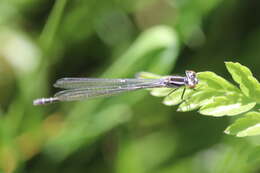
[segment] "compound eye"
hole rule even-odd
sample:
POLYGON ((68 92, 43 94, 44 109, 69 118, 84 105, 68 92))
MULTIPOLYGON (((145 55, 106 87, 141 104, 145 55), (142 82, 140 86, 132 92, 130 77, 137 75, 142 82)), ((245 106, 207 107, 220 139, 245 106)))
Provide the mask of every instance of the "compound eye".
POLYGON ((186 71, 186 73, 187 77, 191 78, 195 78, 196 77, 196 73, 193 71, 186 71))
POLYGON ((193 78, 196 77, 196 73, 195 72, 191 72, 190 74, 192 78, 193 76, 193 78))

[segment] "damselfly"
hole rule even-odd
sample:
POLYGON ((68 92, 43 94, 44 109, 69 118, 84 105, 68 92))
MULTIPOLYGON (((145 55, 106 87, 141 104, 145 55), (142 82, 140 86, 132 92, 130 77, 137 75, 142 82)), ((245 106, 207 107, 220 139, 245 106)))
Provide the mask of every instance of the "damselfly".
POLYGON ((141 78, 125 79, 117 79, 95 78, 63 78, 56 81, 54 87, 65 89, 65 90, 59 92, 54 95, 54 97, 46 98, 42 98, 34 100, 33 105, 40 105, 62 101, 71 101, 87 99, 115 95, 124 92, 128 91, 132 91, 141 89, 156 88, 173 88, 177 89, 184 86, 182 98, 186 88, 194 88, 198 84, 198 80, 194 71, 187 71, 185 72, 186 76, 169 76, 158 79, 145 79, 141 78))

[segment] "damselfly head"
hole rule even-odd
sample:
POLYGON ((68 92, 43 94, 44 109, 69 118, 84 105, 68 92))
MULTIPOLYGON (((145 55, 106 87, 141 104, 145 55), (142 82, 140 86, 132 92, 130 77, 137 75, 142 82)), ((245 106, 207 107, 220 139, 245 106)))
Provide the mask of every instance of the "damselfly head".
POLYGON ((195 71, 187 70, 185 71, 186 75, 185 85, 189 88, 195 88, 199 81, 198 79, 195 71))

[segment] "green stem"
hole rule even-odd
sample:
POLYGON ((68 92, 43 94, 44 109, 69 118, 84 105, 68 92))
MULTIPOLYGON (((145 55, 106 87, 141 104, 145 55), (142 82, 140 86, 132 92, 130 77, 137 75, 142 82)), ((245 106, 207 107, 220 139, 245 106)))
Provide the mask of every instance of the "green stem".
POLYGON ((48 51, 52 44, 56 33, 62 17, 67 1, 68 0, 56 0, 56 1, 52 10, 49 16, 42 32, 39 39, 41 45, 44 51, 48 51))

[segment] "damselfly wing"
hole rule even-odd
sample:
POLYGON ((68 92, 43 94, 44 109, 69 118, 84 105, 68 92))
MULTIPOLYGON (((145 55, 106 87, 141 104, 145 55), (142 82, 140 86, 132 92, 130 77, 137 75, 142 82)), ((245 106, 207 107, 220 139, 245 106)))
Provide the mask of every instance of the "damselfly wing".
POLYGON ((198 80, 194 71, 187 71, 185 72, 186 76, 171 76, 165 77, 158 79, 142 79, 138 78, 128 79, 119 79, 97 78, 63 78, 56 81, 53 87, 65 89, 65 90, 59 92, 54 95, 54 97, 46 98, 42 98, 34 100, 33 105, 40 105, 62 101, 71 101, 88 99, 100 97, 116 95, 123 92, 132 91, 141 89, 154 88, 179 88, 184 86, 190 88, 194 88, 198 84, 198 80))

